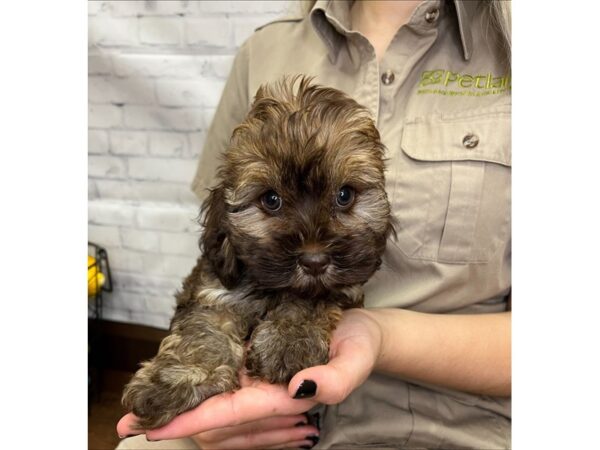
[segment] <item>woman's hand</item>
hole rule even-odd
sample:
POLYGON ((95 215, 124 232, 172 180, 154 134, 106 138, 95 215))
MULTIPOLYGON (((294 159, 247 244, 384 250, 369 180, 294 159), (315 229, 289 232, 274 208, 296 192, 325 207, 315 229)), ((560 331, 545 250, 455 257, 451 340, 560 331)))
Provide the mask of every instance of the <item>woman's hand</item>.
MULTIPOLYGON (((369 376, 376 362, 381 346, 381 330, 365 309, 346 310, 333 335, 330 347, 330 360, 328 364, 302 370, 294 376, 287 387, 253 380, 242 374, 240 378, 241 388, 237 392, 221 394, 208 399, 196 408, 180 415, 164 427, 146 432, 148 440, 161 440, 192 436, 201 448, 267 448, 298 447, 304 445, 314 445, 318 431, 313 425, 296 425, 307 420, 302 414, 318 403, 333 404, 341 402, 369 376)), ((137 434, 142 431, 131 429, 136 417, 130 413, 122 418, 116 428, 120 436, 137 434)))

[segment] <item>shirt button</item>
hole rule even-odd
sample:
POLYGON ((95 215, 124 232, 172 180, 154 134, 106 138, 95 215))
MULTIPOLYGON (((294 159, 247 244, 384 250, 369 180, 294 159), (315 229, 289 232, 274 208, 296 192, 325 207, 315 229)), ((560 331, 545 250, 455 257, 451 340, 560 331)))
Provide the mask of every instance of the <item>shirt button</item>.
POLYGON ((389 85, 394 82, 395 77, 394 73, 390 70, 388 70, 384 72, 381 77, 382 83, 385 85, 389 85))
POLYGON ((472 149, 476 147, 479 143, 479 139, 477 135, 473 134, 468 134, 463 138, 462 142, 464 147, 468 149, 472 149))
POLYGON ((429 23, 433 23, 434 22, 438 19, 439 15, 439 10, 438 8, 434 8, 426 12, 425 16, 425 20, 429 23))

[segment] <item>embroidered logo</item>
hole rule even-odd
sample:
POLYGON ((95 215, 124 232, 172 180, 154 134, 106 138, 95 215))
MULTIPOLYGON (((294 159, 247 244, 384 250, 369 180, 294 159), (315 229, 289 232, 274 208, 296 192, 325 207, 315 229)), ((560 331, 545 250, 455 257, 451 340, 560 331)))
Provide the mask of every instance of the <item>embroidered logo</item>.
POLYGON ((491 73, 473 75, 469 74, 463 74, 441 69, 423 71, 419 82, 417 94, 433 94, 453 96, 475 96, 496 95, 507 91, 511 89, 511 75, 495 76, 491 73))

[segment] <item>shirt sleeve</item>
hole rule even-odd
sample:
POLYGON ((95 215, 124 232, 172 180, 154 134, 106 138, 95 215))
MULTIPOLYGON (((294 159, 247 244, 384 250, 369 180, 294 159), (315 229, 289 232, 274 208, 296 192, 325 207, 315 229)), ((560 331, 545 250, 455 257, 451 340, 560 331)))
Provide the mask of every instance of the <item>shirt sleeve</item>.
POLYGON ((248 82, 248 43, 246 42, 240 48, 234 60, 229 77, 225 85, 223 93, 209 129, 199 158, 195 176, 191 186, 192 190, 200 200, 204 199, 208 193, 207 189, 214 184, 216 172, 220 162, 220 156, 227 148, 234 128, 244 119, 249 107, 248 82))

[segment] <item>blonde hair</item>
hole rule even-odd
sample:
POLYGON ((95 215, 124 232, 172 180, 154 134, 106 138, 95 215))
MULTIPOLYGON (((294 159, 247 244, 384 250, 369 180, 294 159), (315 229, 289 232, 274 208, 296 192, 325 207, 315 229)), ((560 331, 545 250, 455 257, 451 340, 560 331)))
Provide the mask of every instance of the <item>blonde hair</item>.
MULTIPOLYGON (((506 54, 507 60, 510 61, 511 57, 511 0, 484 0, 483 3, 486 7, 490 23, 500 36, 502 47, 506 54)), ((303 14, 306 15, 311 11, 317 0, 303 0, 298 2, 303 14)))

